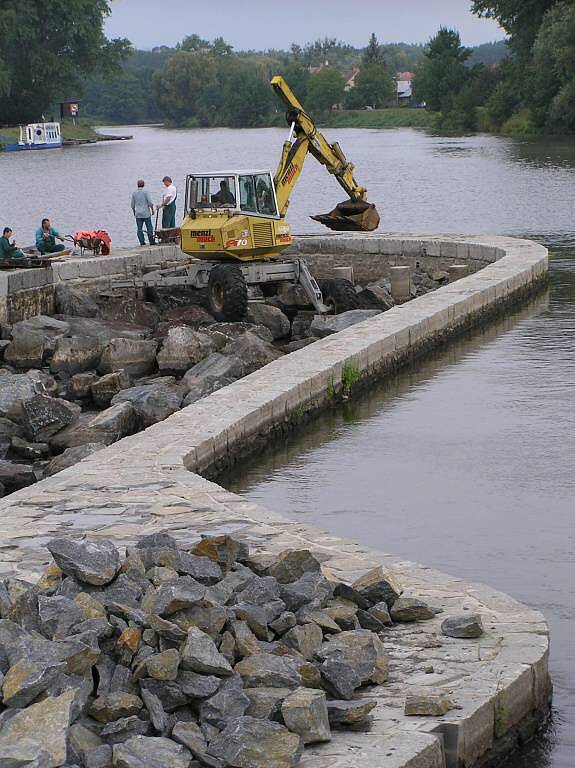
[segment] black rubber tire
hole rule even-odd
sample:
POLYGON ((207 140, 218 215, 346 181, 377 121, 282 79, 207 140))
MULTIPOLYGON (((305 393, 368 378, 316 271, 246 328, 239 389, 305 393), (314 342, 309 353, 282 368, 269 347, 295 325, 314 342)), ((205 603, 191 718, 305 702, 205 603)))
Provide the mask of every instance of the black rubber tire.
POLYGON ((248 302, 247 286, 240 267, 236 265, 222 264, 216 266, 211 270, 208 283, 208 308, 211 315, 220 322, 239 322, 244 320, 247 314, 248 302))
POLYGON ((332 314, 339 314, 351 310, 359 309, 359 301, 354 286, 350 281, 340 278, 331 278, 329 279, 319 279, 318 283, 322 293, 324 303, 332 308, 332 314))

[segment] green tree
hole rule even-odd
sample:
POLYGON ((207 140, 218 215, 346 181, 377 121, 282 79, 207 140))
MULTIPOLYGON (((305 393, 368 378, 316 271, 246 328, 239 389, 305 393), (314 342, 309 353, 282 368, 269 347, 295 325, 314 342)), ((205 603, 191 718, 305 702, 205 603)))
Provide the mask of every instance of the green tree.
POLYGON ((272 110, 273 93, 269 87, 269 74, 268 67, 252 60, 241 58, 232 54, 217 55, 210 49, 209 53, 191 52, 179 49, 166 63, 162 70, 154 75, 154 89, 159 106, 168 123, 175 125, 206 126, 253 127, 268 124, 272 110))
POLYGON ((300 102, 305 105, 307 97, 307 93, 310 76, 309 70, 294 62, 288 65, 283 71, 283 75, 286 81, 300 102))
POLYGON ((364 52, 362 59, 363 65, 381 65, 385 64, 382 48, 377 39, 375 33, 372 33, 367 47, 364 52))
POLYGON ((342 102, 344 98, 344 93, 345 81, 340 72, 332 68, 326 67, 316 74, 310 75, 307 93, 307 100, 306 104, 310 110, 318 112, 323 112, 331 109, 333 106, 342 102))
POLYGON ((371 106, 377 109, 386 106, 393 98, 395 88, 393 79, 385 64, 365 64, 355 79, 355 85, 347 94, 346 102, 348 106, 359 107, 371 106))
POLYGON ((534 86, 531 96, 531 102, 536 123, 541 126, 546 126, 554 130, 575 131, 575 6, 570 2, 560 2, 548 11, 544 17, 533 47, 533 80, 534 86))
POLYGON ((214 39, 211 48, 212 53, 217 56, 230 56, 233 51, 233 47, 225 41, 221 36, 214 39))
POLYGON ((120 64, 130 52, 129 42, 124 39, 107 40, 103 31, 104 20, 110 12, 110 3, 105 0, 34 0, 2 0, 0 7, 0 38, 3 42, 0 52, 0 116, 8 122, 30 122, 46 112, 55 101, 76 96, 86 78, 96 72, 118 71, 120 64))
POLYGON ((520 56, 529 56, 533 44, 538 34, 544 15, 559 0, 473 0, 473 12, 483 17, 495 19, 510 36, 511 45, 520 56))
POLYGON ((416 69, 413 86, 415 95, 418 100, 424 101, 429 109, 447 114, 453 107, 453 100, 467 82, 469 74, 465 64, 471 53, 471 49, 462 46, 459 33, 453 30, 442 27, 426 46, 423 59, 416 69))

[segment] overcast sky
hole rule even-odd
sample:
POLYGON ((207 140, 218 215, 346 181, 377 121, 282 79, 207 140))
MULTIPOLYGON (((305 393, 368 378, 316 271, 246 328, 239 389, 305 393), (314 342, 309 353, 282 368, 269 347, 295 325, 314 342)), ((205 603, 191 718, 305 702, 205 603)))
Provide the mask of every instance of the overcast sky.
POLYGON ((372 31, 384 42, 425 42, 443 25, 458 29, 465 44, 472 45, 503 38, 504 34, 495 22, 476 18, 470 11, 471 0, 210 0, 112 0, 112 14, 107 23, 107 34, 113 37, 128 37, 138 48, 150 48, 160 44, 173 45, 188 34, 196 33, 207 40, 221 35, 237 49, 287 48, 292 42, 305 43, 326 36, 343 40, 359 47, 366 45, 372 31))

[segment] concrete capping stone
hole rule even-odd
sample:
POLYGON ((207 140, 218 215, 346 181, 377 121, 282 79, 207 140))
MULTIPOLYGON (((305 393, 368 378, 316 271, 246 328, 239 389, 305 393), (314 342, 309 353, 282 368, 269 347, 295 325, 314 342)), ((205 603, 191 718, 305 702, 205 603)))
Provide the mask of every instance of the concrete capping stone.
MULTIPOLYGON (((292 353, 197 402, 144 431, 124 439, 60 473, 0 500, 0 573, 34 581, 48 561, 45 541, 53 535, 108 537, 123 547, 144 533, 168 529, 180 541, 190 543, 202 533, 229 533, 244 539, 255 549, 272 554, 287 548, 311 548, 320 558, 327 576, 350 581, 378 563, 393 569, 406 590, 445 612, 419 625, 396 625, 391 634, 382 636, 391 669, 391 683, 364 692, 378 699, 372 730, 364 733, 334 732, 332 742, 306 751, 302 765, 309 768, 458 768, 491 765, 517 742, 517 733, 540 723, 548 713, 551 686, 548 669, 548 630, 542 614, 489 587, 468 582, 281 517, 225 490, 197 472, 211 472, 266 439, 271 432, 280 432, 340 393, 345 366, 353 365, 362 379, 387 372, 439 340, 443 340, 532 291, 547 277, 547 249, 532 242, 497 237, 341 235, 297 239, 291 253, 354 253, 370 258, 426 254, 440 260, 447 256, 484 267, 459 280, 292 353), (405 717, 401 708, 406 691, 416 686, 446 694, 460 707, 439 718, 405 717), (465 610, 481 613, 486 632, 479 640, 457 640, 441 636, 440 624, 445 616, 465 610), (423 670, 431 660, 439 671, 426 675, 423 670)), ((177 256, 177 249, 143 249, 114 257, 77 261, 80 274, 99 277, 177 256)), ((77 274, 75 261, 51 269, 52 279, 73 279, 77 274)), ((0 308, 11 300, 11 276, 0 275, 0 308)), ((49 288, 31 269, 25 277, 14 278, 14 284, 49 288)))

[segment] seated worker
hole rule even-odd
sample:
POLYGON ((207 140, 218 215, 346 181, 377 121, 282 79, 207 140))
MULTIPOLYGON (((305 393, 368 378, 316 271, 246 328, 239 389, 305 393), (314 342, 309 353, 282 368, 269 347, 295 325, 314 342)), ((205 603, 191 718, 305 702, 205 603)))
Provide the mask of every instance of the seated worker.
POLYGON ((235 205, 235 197, 229 189, 227 180, 225 179, 220 182, 220 190, 216 193, 211 196, 211 202, 220 205, 235 205))
POLYGON ((14 241, 10 242, 13 232, 10 227, 4 227, 3 234, 0 240, 0 258, 24 258, 25 254, 19 249, 17 247, 14 241))
POLYGON ((42 219, 41 227, 36 231, 35 238, 36 246, 42 255, 49 253, 56 253, 65 250, 65 246, 62 244, 56 244, 56 238, 63 242, 63 239, 55 228, 51 226, 50 220, 46 218, 42 219))

